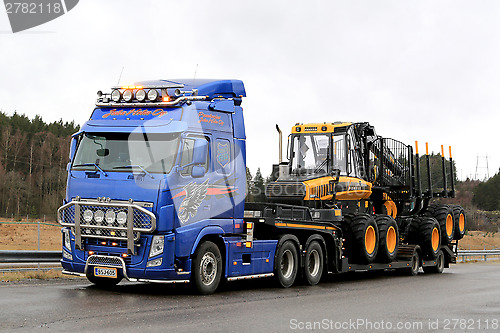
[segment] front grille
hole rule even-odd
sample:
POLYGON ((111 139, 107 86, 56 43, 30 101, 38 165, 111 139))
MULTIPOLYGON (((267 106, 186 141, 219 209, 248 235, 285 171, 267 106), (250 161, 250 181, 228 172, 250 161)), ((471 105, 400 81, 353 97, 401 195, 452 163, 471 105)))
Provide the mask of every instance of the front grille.
POLYGON ((123 260, 119 257, 105 256, 95 255, 91 255, 87 260, 87 265, 97 265, 115 267, 122 268, 123 266, 123 260))
POLYGON ((304 184, 300 182, 295 182, 291 183, 285 182, 275 182, 267 185, 265 193, 268 198, 276 198, 280 197, 291 198, 297 198, 302 199, 306 193, 304 184))

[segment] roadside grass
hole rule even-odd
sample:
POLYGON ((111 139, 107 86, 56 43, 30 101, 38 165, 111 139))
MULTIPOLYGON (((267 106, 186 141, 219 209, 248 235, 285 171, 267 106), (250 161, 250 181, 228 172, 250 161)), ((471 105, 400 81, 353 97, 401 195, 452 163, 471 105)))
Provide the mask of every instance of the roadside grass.
POLYGON ((77 276, 73 276, 65 275, 59 270, 43 270, 38 271, 35 270, 31 271, 7 272, 0 272, 0 282, 13 282, 25 280, 42 280, 63 279, 84 279, 77 276))

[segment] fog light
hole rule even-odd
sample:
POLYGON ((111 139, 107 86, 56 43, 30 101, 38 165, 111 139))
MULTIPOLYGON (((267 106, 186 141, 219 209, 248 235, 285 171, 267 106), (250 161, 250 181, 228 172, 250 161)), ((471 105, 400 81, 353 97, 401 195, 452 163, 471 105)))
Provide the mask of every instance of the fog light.
POLYGON ((68 260, 72 261, 73 259, 72 255, 65 250, 63 248, 62 254, 63 258, 68 260))
POLYGON ((153 267, 160 266, 162 263, 162 258, 158 258, 147 262, 147 267, 153 267))

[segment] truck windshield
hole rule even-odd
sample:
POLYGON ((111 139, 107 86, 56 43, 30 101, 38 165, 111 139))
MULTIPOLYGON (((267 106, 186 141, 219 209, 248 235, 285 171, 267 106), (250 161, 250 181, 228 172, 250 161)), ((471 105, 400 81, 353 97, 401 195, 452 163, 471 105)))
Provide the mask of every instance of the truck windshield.
POLYGON ((174 164, 179 144, 179 133, 157 134, 133 133, 83 133, 78 146, 73 163, 72 169, 77 170, 96 170, 130 172, 131 169, 148 173, 161 173, 166 174, 170 172, 174 164))

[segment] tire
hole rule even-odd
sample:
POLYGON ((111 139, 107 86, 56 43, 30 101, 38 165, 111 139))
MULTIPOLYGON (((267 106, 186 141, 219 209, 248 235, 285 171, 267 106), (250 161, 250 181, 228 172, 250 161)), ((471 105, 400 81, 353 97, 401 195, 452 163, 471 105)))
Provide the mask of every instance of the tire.
POLYGON ((299 262, 297 249, 292 240, 287 240, 279 247, 276 262, 276 266, 275 273, 278 282, 282 287, 287 288, 293 285, 297 276, 299 262))
POLYGON ((466 222, 465 212, 463 208, 461 206, 457 205, 452 205, 454 206, 451 206, 453 213, 454 218, 455 230, 453 239, 455 240, 459 240, 463 238, 465 234, 466 222))
POLYGON ((418 273, 420 266, 420 256, 418 251, 416 249, 413 253, 410 264, 410 267, 406 268, 405 271, 406 274, 412 276, 416 276, 418 273))
POLYGON ((444 271, 445 261, 443 252, 440 250, 436 258, 436 266, 431 266, 425 267, 424 265, 423 269, 425 273, 434 273, 439 274, 443 272, 444 271))
POLYGON ((395 220, 391 216, 385 215, 377 215, 375 219, 378 228, 379 240, 379 245, 377 253, 376 261, 379 262, 388 263, 393 261, 396 259, 399 242, 399 232, 397 224, 395 220))
POLYGON ((421 246, 424 258, 427 259, 435 259, 440 251, 442 238, 441 236, 441 230, 439 224, 435 218, 429 217, 422 217, 418 219, 419 221, 419 235, 420 239, 419 244, 421 246))
POLYGON ((192 265, 192 272, 191 281, 194 285, 196 289, 200 294, 205 295, 214 293, 219 285, 222 275, 222 268, 223 270, 221 255, 218 247, 214 242, 206 241, 199 245, 195 253, 192 265))
POLYGON ((367 264, 373 262, 376 257, 379 245, 379 237, 377 225, 373 216, 366 214, 358 214, 348 218, 350 239, 349 252, 350 259, 352 259, 352 263, 367 264))
POLYGON ((428 209, 424 214, 425 216, 434 217, 438 222, 440 226, 441 232, 441 243, 445 245, 449 244, 453 240, 455 232, 455 227, 454 216, 452 208, 448 205, 430 205, 428 209))
POLYGON ((96 277, 93 273, 93 269, 89 269, 86 274, 87 279, 92 283, 99 287, 104 288, 109 288, 117 285, 122 279, 121 275, 117 278, 96 277))
POLYGON ((315 285, 320 282, 321 278, 323 274, 324 264, 324 259, 323 250, 321 246, 318 241, 312 241, 307 247, 304 259, 304 277, 306 282, 311 286, 315 285))

